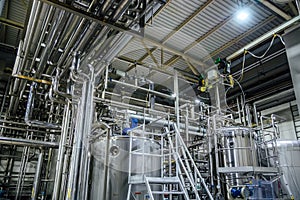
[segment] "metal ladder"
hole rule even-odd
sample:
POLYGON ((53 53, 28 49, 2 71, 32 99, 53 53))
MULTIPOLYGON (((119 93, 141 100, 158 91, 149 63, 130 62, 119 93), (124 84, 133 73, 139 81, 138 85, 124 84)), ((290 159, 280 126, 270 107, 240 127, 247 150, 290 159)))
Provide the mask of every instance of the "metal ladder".
MULTIPOLYGON (((178 176, 173 176, 171 171, 166 175, 163 171, 164 168, 162 166, 161 172, 161 176, 155 177, 147 176, 147 174, 133 175, 131 170, 131 163, 129 166, 129 178, 128 182, 129 186, 127 196, 127 200, 132 199, 130 198, 137 199, 131 191, 133 185, 143 184, 146 186, 148 193, 148 197, 150 200, 154 200, 157 196, 161 195, 166 196, 167 194, 170 200, 174 197, 182 196, 184 199, 189 200, 189 196, 184 187, 178 176)), ((161 157, 162 163, 166 163, 167 166, 171 166, 174 160, 174 157, 172 153, 170 148, 166 149, 162 146, 160 152, 162 153, 159 155, 152 155, 153 156, 157 156, 161 157), (168 153, 164 152, 167 150, 168 153)), ((129 157, 130 163, 134 154, 139 154, 138 152, 134 151, 132 147, 132 143, 134 136, 130 135, 130 140, 129 157)), ((165 134, 160 135, 161 139, 161 143, 162 145, 167 134, 168 133, 163 133, 165 134)), ((143 156, 140 162, 143 168, 145 163, 144 161, 145 157, 143 156)), ((146 135, 150 133, 144 132, 143 135, 146 135)), ((150 154, 146 153, 149 158, 150 154)))
POLYGON ((292 105, 290 102, 290 106, 293 122, 295 131, 297 140, 299 140, 300 138, 300 120, 299 111, 296 103, 296 105, 292 105))
MULTIPOLYGON (((138 177, 131 174, 131 169, 129 165, 129 180, 128 182, 129 186, 127 196, 127 200, 131 200, 131 197, 135 198, 131 191, 132 185, 137 184, 143 184, 146 186, 148 193, 148 199, 153 200, 159 195, 168 196, 169 200, 179 196, 186 200, 194 199, 198 200, 202 199, 200 194, 199 187, 201 183, 206 192, 206 196, 208 196, 210 200, 214 200, 192 157, 187 148, 175 124, 173 124, 173 131, 169 131, 168 128, 164 128, 166 132, 161 135, 161 142, 166 141, 168 142, 168 153, 164 153, 163 144, 161 147, 161 152, 162 163, 167 159, 166 163, 170 168, 170 166, 175 167, 175 171, 173 174, 172 170, 169 170, 168 174, 161 173, 161 177, 150 177, 146 175, 138 176, 138 177), (191 199, 189 195, 194 195, 191 199)), ((129 161, 136 152, 132 151, 131 141, 129 151, 129 161)), ((140 163, 143 164, 144 160, 140 163)), ((147 156, 151 156, 148 153, 147 156)))
MULTIPOLYGON (((182 137, 181 136, 179 131, 175 123, 173 125, 174 131, 173 140, 171 134, 168 134, 168 140, 176 161, 177 170, 176 170, 180 179, 184 185, 188 185, 192 188, 191 189, 190 193, 194 194, 195 199, 199 200, 201 199, 200 194, 199 187, 201 184, 205 191, 208 198, 212 200, 214 200, 213 199, 212 195, 207 186, 204 179, 203 178, 188 149, 182 137)), ((184 189, 187 191, 187 188, 184 189)))
POLYGON ((178 177, 146 177, 145 175, 145 182, 148 192, 150 200, 154 200, 154 196, 155 194, 162 195, 170 195, 168 196, 177 195, 183 195, 186 200, 190 199, 180 180, 178 177), (154 191, 150 188, 152 184, 164 186, 162 191, 154 191), (175 189, 167 190, 164 189, 169 188, 165 186, 167 185, 175 189))

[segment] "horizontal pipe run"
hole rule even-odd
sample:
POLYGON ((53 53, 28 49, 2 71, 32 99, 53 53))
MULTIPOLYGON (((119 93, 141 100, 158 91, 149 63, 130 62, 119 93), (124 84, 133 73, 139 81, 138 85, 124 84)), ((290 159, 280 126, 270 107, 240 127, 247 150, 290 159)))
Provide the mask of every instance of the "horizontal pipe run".
POLYGON ((19 138, 13 138, 0 136, 0 144, 14 145, 21 146, 39 147, 54 148, 58 148, 59 144, 54 142, 48 142, 35 140, 31 140, 19 138))
POLYGON ((231 60, 244 53, 246 51, 244 50, 249 50, 255 46, 263 42, 271 37, 287 28, 293 24, 300 20, 300 15, 286 22, 274 29, 268 32, 255 40, 237 51, 231 55, 226 58, 226 60, 231 60))
POLYGON ((91 13, 81 10, 77 9, 66 4, 58 1, 56 0, 38 0, 40 1, 57 8, 61 9, 92 21, 97 23, 103 26, 108 26, 106 27, 111 28, 117 31, 124 32, 129 35, 130 35, 147 43, 150 43, 167 51, 182 57, 185 59, 189 60, 189 61, 198 65, 207 67, 207 65, 203 62, 184 53, 166 45, 162 44, 158 41, 152 39, 148 37, 146 37, 142 35, 137 31, 132 30, 127 28, 118 26, 119 25, 109 23, 104 20, 99 19, 99 17, 94 15, 91 13))
POLYGON ((137 86, 123 82, 122 82, 115 80, 111 80, 111 82, 115 82, 114 83, 126 86, 131 87, 145 91, 156 95, 170 99, 174 99, 176 98, 171 95, 168 95, 163 93, 152 90, 138 86, 137 86))
POLYGON ((253 104, 257 105, 256 106, 266 102, 267 101, 274 100, 272 101, 277 100, 279 99, 276 99, 284 96, 289 95, 289 94, 294 92, 294 88, 290 88, 292 89, 289 89, 279 93, 276 93, 275 95, 267 97, 268 98, 261 99, 257 101, 256 100, 253 104))
POLYGON ((52 83, 53 82, 41 79, 37 79, 32 77, 16 74, 14 74, 13 77, 27 80, 39 83, 48 84, 46 85, 51 85, 52 83))

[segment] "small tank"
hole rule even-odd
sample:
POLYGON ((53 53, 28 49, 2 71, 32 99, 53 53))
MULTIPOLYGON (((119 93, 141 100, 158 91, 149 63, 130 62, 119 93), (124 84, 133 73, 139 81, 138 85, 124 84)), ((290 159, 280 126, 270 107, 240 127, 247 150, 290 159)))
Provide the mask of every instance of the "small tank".
POLYGON ((248 170, 250 166, 251 167, 258 166, 258 161, 256 147, 256 142, 254 138, 254 135, 251 128, 243 127, 223 127, 220 131, 221 137, 220 155, 222 159, 221 165, 226 171, 226 175, 227 185, 234 186, 238 185, 243 184, 243 179, 240 178, 240 174, 235 172, 237 168, 242 169, 248 170))
MULTIPOLYGON (((89 200, 124 200, 127 196, 129 186, 128 182, 129 174, 129 164, 130 136, 115 136, 110 138, 108 150, 108 168, 105 167, 107 138, 101 137, 95 140, 91 144, 91 170, 89 200)), ((161 173, 161 158, 157 156, 150 156, 145 154, 160 154, 160 144, 151 139, 137 138, 132 138, 132 151, 137 152, 137 154, 133 153, 131 160, 131 176, 140 177, 146 176, 153 177, 159 177, 161 173), (141 154, 145 152, 144 156, 141 154), (143 163, 143 159, 144 158, 144 166, 143 163)), ((133 184, 131 191, 132 195, 134 195, 136 199, 144 199, 148 194, 146 186, 143 184, 133 184)))

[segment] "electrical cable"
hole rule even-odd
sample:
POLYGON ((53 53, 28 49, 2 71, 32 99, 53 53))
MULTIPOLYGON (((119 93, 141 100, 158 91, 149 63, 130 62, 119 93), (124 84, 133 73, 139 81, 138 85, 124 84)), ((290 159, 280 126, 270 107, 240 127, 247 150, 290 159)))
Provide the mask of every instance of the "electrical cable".
POLYGON ((269 46, 268 47, 266 51, 261 55, 260 56, 256 55, 253 53, 245 49, 244 52, 242 66, 240 77, 237 79, 240 81, 242 81, 243 78, 245 65, 246 55, 248 53, 255 58, 261 59, 266 56, 266 55, 269 51, 273 44, 276 37, 280 37, 279 38, 283 45, 285 45, 285 43, 281 35, 277 34, 274 34, 269 46))
POLYGON ((228 90, 225 91, 224 99, 225 105, 230 112, 233 113, 238 113, 238 112, 233 110, 228 106, 227 101, 227 96, 226 98, 227 93, 231 88, 230 87, 226 89, 228 90))
POLYGON ((277 34, 276 36, 280 38, 280 40, 285 47, 285 43, 282 37, 282 36, 277 34))
POLYGON ((245 107, 245 102, 246 102, 245 98, 245 94, 241 85, 238 80, 237 81, 234 77, 233 80, 237 83, 241 90, 243 99, 243 105, 242 105, 244 109, 245 107))
POLYGON ((275 39, 277 35, 275 33, 274 35, 269 46, 265 52, 260 56, 258 56, 249 51, 248 52, 249 54, 256 58, 260 59, 264 57, 268 52, 273 44, 275 39))
POLYGON ((238 79, 240 81, 242 81, 245 67, 246 53, 249 51, 244 50, 243 60, 242 65, 241 73, 238 79))

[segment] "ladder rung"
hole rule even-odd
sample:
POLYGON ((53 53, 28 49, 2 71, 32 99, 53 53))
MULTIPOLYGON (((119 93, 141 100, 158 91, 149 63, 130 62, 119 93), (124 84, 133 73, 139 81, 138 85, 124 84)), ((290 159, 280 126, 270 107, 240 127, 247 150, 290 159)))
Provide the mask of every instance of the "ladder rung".
POLYGON ((153 194, 164 194, 162 195, 167 194, 176 194, 177 195, 184 194, 184 192, 180 191, 152 191, 153 194))
POLYGON ((146 181, 147 179, 149 183, 158 183, 163 184, 172 183, 177 184, 179 183, 179 179, 176 177, 146 177, 146 181))

